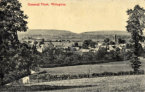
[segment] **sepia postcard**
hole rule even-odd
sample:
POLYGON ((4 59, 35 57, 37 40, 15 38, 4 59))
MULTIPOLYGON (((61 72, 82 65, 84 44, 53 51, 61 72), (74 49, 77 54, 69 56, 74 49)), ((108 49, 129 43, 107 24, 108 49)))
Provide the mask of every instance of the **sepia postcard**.
POLYGON ((145 0, 0 0, 0 92, 36 92, 145 92, 145 30, 145 0))

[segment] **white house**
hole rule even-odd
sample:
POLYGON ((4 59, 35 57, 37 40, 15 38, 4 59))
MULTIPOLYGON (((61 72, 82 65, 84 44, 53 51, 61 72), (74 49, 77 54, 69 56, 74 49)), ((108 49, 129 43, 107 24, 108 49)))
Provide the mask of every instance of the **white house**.
MULTIPOLYGON (((30 78, 31 77, 28 76, 24 77, 21 79, 23 84, 29 84, 30 82, 30 78)), ((35 71, 31 70, 31 74, 37 73, 35 71)))
POLYGON ((87 49, 80 49, 81 52, 89 52, 91 50, 87 49))
MULTIPOLYGON (((22 78, 13 82, 6 84, 9 85, 20 85, 29 84, 30 82, 30 76, 26 76, 22 78)), ((35 74, 36 72, 32 70, 31 69, 31 74, 35 74)))
POLYGON ((27 77, 22 78, 22 82, 23 84, 27 84, 30 83, 30 79, 29 76, 25 76, 27 77))

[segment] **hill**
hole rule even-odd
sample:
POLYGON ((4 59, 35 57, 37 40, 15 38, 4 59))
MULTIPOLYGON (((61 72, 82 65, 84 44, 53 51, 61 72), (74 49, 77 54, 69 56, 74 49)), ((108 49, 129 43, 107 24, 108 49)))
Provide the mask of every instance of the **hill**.
POLYGON ((41 29, 29 29, 28 31, 24 33, 20 32, 18 33, 19 39, 21 39, 27 37, 39 38, 43 38, 47 40, 58 39, 68 39, 70 35, 71 36, 74 36, 78 34, 69 31, 63 30, 57 30, 51 29, 53 30, 41 29))
POLYGON ((51 29, 53 30, 41 29, 29 29, 26 33, 26 34, 31 35, 47 35, 52 36, 61 35, 65 35, 76 34, 71 32, 70 31, 62 30, 57 30, 51 29))
POLYGON ((125 31, 117 31, 119 30, 107 31, 108 30, 104 31, 97 31, 87 32, 79 33, 79 34, 64 30, 55 30, 39 29, 30 29, 26 32, 24 33, 20 33, 18 34, 19 36, 20 41, 23 38, 27 37, 40 38, 44 38, 46 40, 60 40, 58 39, 65 40, 75 40, 80 41, 88 39, 99 40, 99 41, 104 39, 105 38, 115 39, 114 38, 115 34, 116 35, 120 38, 128 39, 129 37, 129 33, 128 33, 125 31))
POLYGON ((81 33, 80 35, 82 39, 89 39, 100 40, 98 41, 103 40, 105 39, 103 38, 111 38, 109 39, 113 40, 115 35, 119 38, 126 39, 127 39, 131 36, 130 35, 128 32, 124 31, 120 31, 116 30, 112 31, 108 30, 110 31, 105 30, 107 31, 99 31, 85 32, 81 33))
POLYGON ((126 31, 114 30, 109 30, 103 31, 105 30, 99 31, 101 30, 97 31, 86 32, 80 33, 83 35, 116 35, 114 34, 119 35, 128 35, 130 34, 126 31))

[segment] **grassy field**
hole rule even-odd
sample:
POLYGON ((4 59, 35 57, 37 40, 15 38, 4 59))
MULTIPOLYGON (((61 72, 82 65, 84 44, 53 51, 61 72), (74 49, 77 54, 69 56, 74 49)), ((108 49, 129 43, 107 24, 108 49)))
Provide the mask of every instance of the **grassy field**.
POLYGON ((141 92, 145 91, 145 75, 135 75, 131 76, 132 75, 128 76, 122 76, 116 77, 118 76, 110 77, 93 78, 76 79, 70 80, 58 81, 50 82, 46 82, 38 84, 36 85, 45 85, 62 86, 70 86, 71 88, 71 86, 74 88, 65 89, 57 91, 53 91, 56 92, 79 92, 77 91, 82 92, 97 92, 95 91, 102 92, 107 92, 111 91, 110 92, 114 91, 115 92, 120 91, 125 92, 123 91, 139 92, 137 91, 141 92))
POLYGON ((37 90, 44 92, 44 91, 47 92, 144 92, 145 90, 145 75, 130 75, 128 76, 114 76, 108 77, 90 78, 76 79, 68 80, 58 81, 46 82, 34 84, 30 84, 23 86, 9 87, 11 86, 7 87, 0 88, 2 92, 6 90, 10 92, 14 92, 31 91, 39 91, 37 90))
MULTIPOLYGON (((26 91, 37 91, 56 92, 145 92, 145 75, 126 75, 124 76, 111 76, 105 77, 89 78, 75 79, 56 81, 44 82, 38 83, 28 84, 24 86, 19 86, 13 87, 8 86, 1 88, 0 89, 3 91, 8 91, 12 92, 19 91, 17 92, 26 91)), ((64 67, 46 68, 42 68, 39 70, 44 71, 44 69, 47 73, 56 75, 67 74, 71 75, 78 74, 85 74, 109 72, 113 72, 128 71, 132 71, 132 69, 129 61, 123 61, 121 62, 115 62, 100 64, 86 65, 70 66, 64 67)), ((144 58, 140 58, 140 59, 142 63, 141 69, 144 70, 145 70, 145 60, 144 58)))
MULTIPOLYGON (((99 73, 108 72, 112 72, 127 71, 133 71, 130 65, 132 64, 128 61, 121 61, 119 62, 113 62, 109 63, 97 64, 84 65, 70 66, 63 67, 47 68, 42 68, 39 70, 44 71, 44 69, 47 73, 54 74, 58 74, 56 75, 63 74, 71 74, 69 75, 74 74, 82 74, 86 73, 84 74, 95 73, 99 73)), ((143 58, 140 59, 142 63, 141 69, 144 70, 145 70, 145 59, 143 58)))
POLYGON ((90 73, 94 73, 109 72, 113 72, 124 71, 128 71, 132 70, 130 66, 130 64, 127 64, 130 62, 113 62, 115 63, 110 63, 98 64, 90 65, 92 64, 88 65, 84 65, 70 66, 63 67, 49 68, 42 68, 39 70, 44 71, 44 70, 48 72, 46 73, 55 74, 81 74, 88 73, 86 74, 90 73))

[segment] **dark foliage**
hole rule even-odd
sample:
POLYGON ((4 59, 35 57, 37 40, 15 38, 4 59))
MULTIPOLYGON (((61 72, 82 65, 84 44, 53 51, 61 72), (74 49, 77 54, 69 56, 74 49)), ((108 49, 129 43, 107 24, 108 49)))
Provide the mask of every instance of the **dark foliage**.
POLYGON ((90 47, 93 48, 95 48, 95 46, 97 43, 91 40, 84 40, 82 47, 82 48, 87 49, 90 47))
POLYGON ((25 32, 27 29, 27 20, 26 22, 27 17, 23 12, 21 9, 21 3, 17 0, 0 0, 0 85, 4 85, 5 84, 4 81, 5 76, 15 72, 16 70, 17 72, 17 73, 25 70, 29 73, 30 71, 36 63, 35 61, 37 61, 36 49, 32 48, 30 48, 27 44, 23 44, 19 42, 17 33, 18 31, 22 32, 21 31, 25 32))
POLYGON ((127 42, 123 39, 119 38, 118 37, 118 42, 119 44, 123 44, 127 42))
POLYGON ((143 31, 145 27, 145 10, 138 5, 137 5, 133 8, 135 9, 129 9, 127 12, 128 16, 129 14, 129 20, 128 18, 126 29, 127 27, 127 31, 131 33, 131 37, 133 42, 133 55, 131 60, 132 64, 132 67, 136 73, 138 71, 141 65, 141 63, 138 58, 139 54, 140 54, 139 51, 139 42, 142 41, 143 35, 143 31))
POLYGON ((39 82, 54 81, 59 80, 74 79, 86 78, 99 77, 114 76, 130 75, 139 74, 144 74, 144 72, 145 71, 141 70, 136 73, 133 71, 122 71, 114 73, 115 72, 108 72, 98 73, 84 74, 77 74, 71 75, 67 74, 57 75, 52 75, 47 73, 36 75, 34 75, 30 76, 30 77, 33 82, 35 79, 35 82, 39 82))
POLYGON ((48 67, 63 66, 67 66, 86 64, 103 63, 119 61, 128 60, 130 59, 132 53, 128 51, 126 52, 121 51, 119 48, 116 48, 116 50, 113 50, 109 52, 106 51, 106 48, 101 48, 96 52, 92 52, 78 53, 70 51, 65 51, 64 53, 64 50, 59 48, 51 48, 53 49, 49 49, 42 53, 41 56, 40 66, 43 67, 48 67))

